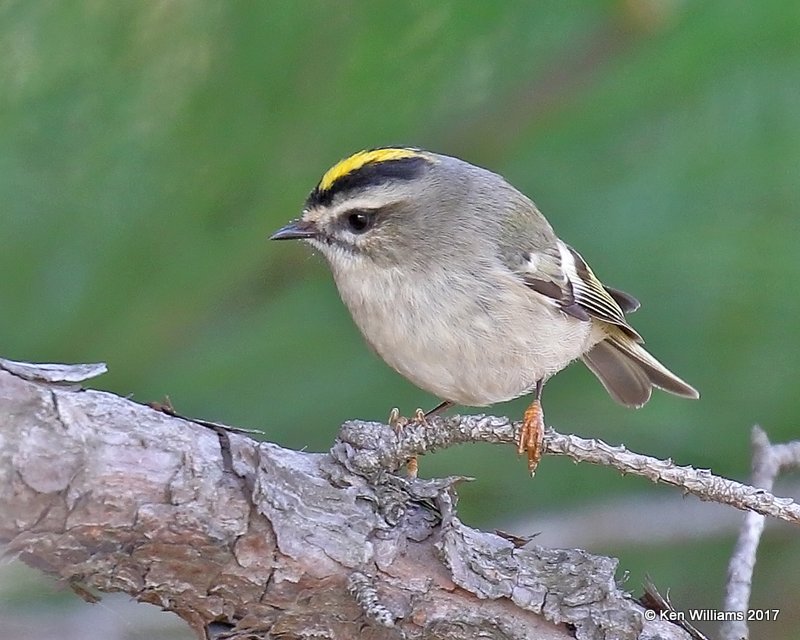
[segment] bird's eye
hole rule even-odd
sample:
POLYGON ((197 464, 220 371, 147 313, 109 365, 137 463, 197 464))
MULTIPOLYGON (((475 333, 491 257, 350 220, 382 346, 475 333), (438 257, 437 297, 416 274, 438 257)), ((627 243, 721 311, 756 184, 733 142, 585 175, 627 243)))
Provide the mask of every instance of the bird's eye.
POLYGON ((375 216, 374 212, 361 210, 357 210, 348 214, 346 221, 349 228, 353 233, 360 234, 365 232, 373 225, 375 216))

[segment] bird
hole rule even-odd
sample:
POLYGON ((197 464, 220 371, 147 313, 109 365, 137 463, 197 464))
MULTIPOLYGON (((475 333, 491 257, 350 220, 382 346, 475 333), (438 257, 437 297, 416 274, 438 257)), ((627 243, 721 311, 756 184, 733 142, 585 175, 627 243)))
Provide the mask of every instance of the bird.
POLYGON ((395 371, 442 402, 419 418, 423 420, 453 405, 483 407, 531 394, 518 436, 517 451, 527 454, 529 471, 532 475, 540 459, 545 426, 541 400, 544 383, 575 360, 582 360, 615 401, 627 407, 641 407, 650 399, 653 387, 686 398, 700 398, 697 390, 665 367, 643 347, 643 339, 625 317, 641 306, 634 296, 601 283, 582 256, 558 236, 532 200, 497 173, 452 156, 413 147, 396 146, 365 149, 348 156, 327 170, 305 200, 300 216, 271 235, 272 240, 302 239, 326 258, 341 298, 369 346, 395 371))

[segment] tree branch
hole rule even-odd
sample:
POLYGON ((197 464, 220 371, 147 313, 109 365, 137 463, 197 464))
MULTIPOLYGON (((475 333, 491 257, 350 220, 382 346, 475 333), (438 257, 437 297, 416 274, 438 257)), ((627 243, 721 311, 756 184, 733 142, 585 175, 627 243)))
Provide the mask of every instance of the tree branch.
MULTIPOLYGON (((743 640, 750 637, 746 615, 749 603, 757 552, 765 522, 764 515, 750 511, 746 513, 728 569, 728 579, 723 607, 725 611, 742 613, 742 620, 726 620, 721 623, 721 640, 743 640)), ((766 491, 771 490, 776 477, 782 470, 800 467, 800 442, 775 445, 771 444, 765 432, 756 425, 752 430, 751 441, 753 450, 752 479, 753 486, 762 488, 766 491)))
MULTIPOLYGON (((685 631, 668 622, 645 620, 643 608, 615 584, 616 560, 579 551, 517 546, 505 538, 465 527, 455 514, 452 486, 459 478, 433 480, 405 479, 390 473, 412 455, 460 441, 512 442, 514 425, 499 418, 463 417, 410 426, 399 437, 387 425, 347 422, 330 454, 300 453, 257 442, 244 435, 160 412, 108 393, 80 390, 75 384, 99 370, 55 369, 0 360, 0 538, 7 551, 82 590, 121 591, 179 614, 203 637, 294 638, 475 638, 687 638, 685 631)), ((590 443, 547 432, 545 450, 557 451, 565 442, 590 443)), ((675 472, 665 467, 658 476, 670 479, 675 472)), ((637 457, 625 464, 637 468, 637 457)))
MULTIPOLYGON (((573 435, 564 435, 549 427, 544 434, 543 454, 565 455, 576 461, 613 467, 623 473, 639 475, 655 482, 675 486, 704 500, 716 502, 778 518, 794 524, 800 524, 800 505, 790 498, 775 496, 766 489, 744 484, 715 475, 708 470, 676 465, 671 459, 663 460, 629 451, 623 446, 612 446, 596 439, 586 439, 573 435)), ((384 468, 397 469, 410 457, 461 443, 479 442, 515 444, 520 424, 503 417, 468 415, 462 416, 428 418, 427 423, 411 422, 406 425, 398 437, 382 423, 367 423, 356 421, 345 423, 340 433, 340 445, 334 446, 332 453, 352 470, 367 475, 384 468), (337 446, 345 446, 345 455, 337 455, 337 446)), ((794 444, 782 445, 791 448, 794 444)))

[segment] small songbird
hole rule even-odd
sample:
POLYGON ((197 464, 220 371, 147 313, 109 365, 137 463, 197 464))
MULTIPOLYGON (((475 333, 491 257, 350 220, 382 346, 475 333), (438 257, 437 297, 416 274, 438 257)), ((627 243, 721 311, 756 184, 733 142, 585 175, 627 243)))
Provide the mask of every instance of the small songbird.
POLYGON ((624 317, 640 306, 636 298, 601 283, 578 252, 559 239, 533 202, 499 175, 456 158, 414 148, 392 147, 360 151, 336 164, 324 174, 305 202, 301 217, 278 230, 271 239, 302 239, 314 246, 328 261, 341 297, 367 342, 391 367, 419 387, 439 397, 443 402, 427 415, 451 405, 486 406, 533 392, 533 400, 525 413, 519 437, 519 452, 527 452, 531 472, 538 462, 544 425, 540 398, 545 381, 580 357, 616 401, 628 407, 640 407, 649 400, 653 386, 686 398, 699 398, 698 391, 668 370, 642 347, 642 339, 624 317))

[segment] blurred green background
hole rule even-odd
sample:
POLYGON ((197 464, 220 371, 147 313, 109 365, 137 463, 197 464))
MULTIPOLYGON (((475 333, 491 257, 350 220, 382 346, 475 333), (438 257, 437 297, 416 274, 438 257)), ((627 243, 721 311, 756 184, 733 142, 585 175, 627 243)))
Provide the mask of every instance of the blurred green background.
MULTIPOLYGON (((394 405, 407 414, 437 402, 392 372, 364 346, 338 296, 323 260, 301 244, 267 243, 269 234, 297 214, 307 193, 330 164, 360 148, 394 144, 416 145, 461 157, 499 172, 537 201, 559 234, 584 255, 604 282, 635 294, 643 304, 632 320, 654 354, 702 391, 696 403, 659 393, 639 412, 618 407, 580 364, 549 382, 544 396, 548 423, 565 432, 595 437, 739 479, 748 478, 750 427, 759 422, 776 442, 798 437, 800 231, 800 4, 793 0, 685 2, 677 0, 529 2, 318 2, 5 2, 0 5, 0 332, 3 357, 32 361, 107 362, 111 371, 92 385, 147 402, 169 396, 179 412, 263 431, 265 438, 288 447, 325 451, 345 418, 385 419, 394 405)), ((460 514, 471 525, 533 533, 548 521, 607 503, 640 504, 674 497, 678 492, 596 468, 547 457, 533 482, 510 447, 468 446, 422 458, 421 475, 472 475, 476 481, 461 488, 460 514)), ((635 535, 642 523, 635 510, 617 522, 627 541, 581 542, 594 552, 620 557, 620 576, 635 593, 647 573, 678 607, 719 608, 738 515, 728 529, 697 537, 679 502, 670 520, 674 536, 635 535)), ((787 526, 767 529, 756 572, 753 606, 783 609, 780 621, 755 627, 755 635, 789 639, 799 626, 800 540, 787 526)), ((38 617, 51 602, 37 578, 14 579, 16 567, 5 567, 0 614, 38 617)), ((491 411, 518 417, 526 404, 522 399, 491 411)), ((123 617, 118 637, 136 637, 136 625, 123 617)))

